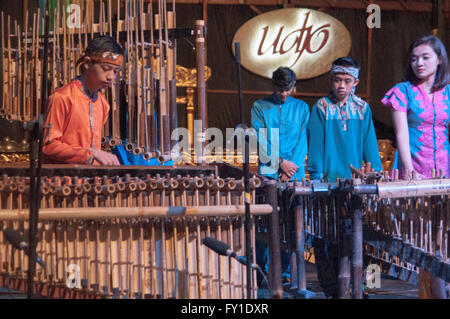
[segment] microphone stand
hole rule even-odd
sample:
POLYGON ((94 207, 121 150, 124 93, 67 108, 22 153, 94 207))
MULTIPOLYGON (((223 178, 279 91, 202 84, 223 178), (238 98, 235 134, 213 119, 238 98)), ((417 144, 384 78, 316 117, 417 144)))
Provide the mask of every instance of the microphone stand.
POLYGON ((44 117, 48 87, 48 46, 49 20, 48 11, 45 12, 45 34, 43 58, 43 74, 41 92, 41 111, 37 121, 32 121, 28 123, 28 129, 30 132, 29 138, 30 146, 30 201, 29 224, 29 258, 27 282, 27 298, 30 299, 34 298, 34 278, 36 271, 37 252, 36 254, 39 212, 41 197, 41 175, 42 153, 44 130, 44 117))
MULTIPOLYGON (((244 170, 244 190, 245 212, 245 219, 244 223, 245 227, 245 239, 246 243, 245 254, 247 266, 246 268, 247 284, 247 299, 251 299, 252 276, 251 267, 253 257, 251 243, 251 233, 252 223, 250 213, 250 198, 251 200, 249 185, 249 138, 248 134, 244 134, 245 138, 243 172, 244 170)), ((240 46, 240 42, 235 42, 235 55, 237 70, 237 77, 239 101, 240 113, 240 122, 245 125, 244 108, 242 87, 241 74, 241 67, 240 46)))

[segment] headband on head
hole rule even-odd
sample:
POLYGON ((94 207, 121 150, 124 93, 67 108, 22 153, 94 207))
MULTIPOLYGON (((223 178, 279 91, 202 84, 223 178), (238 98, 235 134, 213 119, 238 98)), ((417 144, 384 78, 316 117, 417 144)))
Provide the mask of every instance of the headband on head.
POLYGON ((114 65, 118 66, 122 66, 123 60, 123 56, 120 54, 116 54, 106 51, 108 52, 103 52, 101 56, 89 55, 84 54, 84 55, 79 58, 76 64, 77 66, 83 61, 84 57, 88 56, 90 59, 96 62, 113 64, 114 65))
POLYGON ((359 77, 359 69, 358 69, 354 67, 347 67, 335 65, 335 66, 332 67, 331 71, 331 75, 337 74, 339 73, 344 74, 348 74, 352 76, 356 79, 360 78, 359 77))

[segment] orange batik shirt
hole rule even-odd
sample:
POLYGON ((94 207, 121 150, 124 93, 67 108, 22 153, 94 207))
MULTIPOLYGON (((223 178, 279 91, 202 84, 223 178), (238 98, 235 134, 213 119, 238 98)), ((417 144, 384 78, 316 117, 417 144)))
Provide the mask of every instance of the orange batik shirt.
MULTIPOLYGON (((95 92, 90 98, 87 94, 80 80, 77 79, 58 89, 50 96, 46 124, 50 124, 51 128, 46 131, 44 141, 43 151, 46 163, 56 163, 91 164, 93 160, 91 148, 101 149, 101 145, 102 129, 108 118, 109 106, 108 102, 100 92, 95 92)), ((93 164, 99 164, 95 160, 93 164)))

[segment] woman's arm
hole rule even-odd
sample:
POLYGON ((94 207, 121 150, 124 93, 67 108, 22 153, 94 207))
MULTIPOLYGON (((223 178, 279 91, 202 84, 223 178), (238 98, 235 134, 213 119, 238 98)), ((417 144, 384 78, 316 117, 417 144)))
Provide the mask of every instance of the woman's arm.
POLYGON ((407 113, 400 111, 392 110, 392 119, 395 133, 396 137, 397 146, 402 166, 405 172, 413 170, 409 140, 409 134, 407 118, 407 113))

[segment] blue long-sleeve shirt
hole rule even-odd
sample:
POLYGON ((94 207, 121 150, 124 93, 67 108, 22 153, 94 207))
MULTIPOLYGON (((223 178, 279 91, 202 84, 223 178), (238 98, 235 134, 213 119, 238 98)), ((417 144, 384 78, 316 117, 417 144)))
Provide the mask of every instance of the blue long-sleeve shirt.
POLYGON ((307 134, 306 130, 310 114, 309 107, 304 101, 290 97, 288 97, 283 104, 274 93, 266 98, 255 101, 251 111, 251 124, 258 134, 259 152, 259 162, 258 173, 278 180, 278 168, 277 163, 278 157, 291 161, 297 165, 298 169, 292 180, 297 179, 299 180, 305 176, 305 159, 307 151, 307 134), (273 160, 268 161, 269 157, 273 160), (263 129, 267 129, 265 133, 263 129))
POLYGON ((350 164, 358 169, 362 166, 363 162, 370 162, 372 167, 376 171, 381 171, 382 168, 375 131, 373 126, 371 110, 367 102, 354 95, 349 96, 345 104, 341 106, 331 93, 329 96, 319 99, 312 108, 308 131, 309 150, 307 164, 307 169, 310 174, 310 179, 323 179, 333 182, 338 178, 351 178, 350 164))

